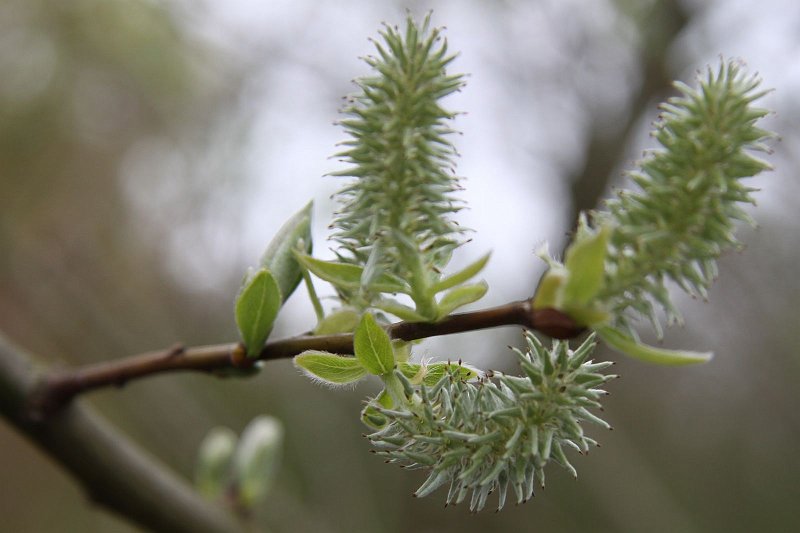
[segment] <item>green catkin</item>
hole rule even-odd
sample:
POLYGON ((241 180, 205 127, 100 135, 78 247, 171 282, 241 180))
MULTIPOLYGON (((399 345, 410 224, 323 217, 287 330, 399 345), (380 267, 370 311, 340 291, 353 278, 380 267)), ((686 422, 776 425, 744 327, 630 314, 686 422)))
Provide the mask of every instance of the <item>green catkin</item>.
POLYGON ((674 84, 681 94, 663 103, 654 135, 661 147, 646 154, 638 170, 629 173, 639 191, 622 190, 616 198, 607 202, 607 211, 593 214, 595 224, 612 224, 614 228, 609 245, 604 286, 596 298, 611 311, 615 326, 631 332, 631 312, 648 317, 659 335, 661 331, 657 314, 657 306, 665 311, 669 323, 680 322, 680 315, 671 302, 665 283, 670 280, 693 296, 704 297, 717 272, 716 260, 725 252, 741 246, 734 235, 736 221, 753 222, 741 206, 755 203, 751 193, 756 190, 743 184, 742 180, 771 168, 769 164, 751 155, 753 151, 770 152, 764 143, 774 135, 755 125, 769 111, 750 105, 767 92, 759 90, 760 80, 755 76, 747 76, 738 62, 729 61, 698 76, 698 88, 678 82, 674 84))
POLYGON ((456 115, 440 105, 439 100, 462 88, 462 75, 447 75, 446 68, 453 59, 438 29, 431 29, 428 16, 420 27, 409 17, 405 32, 387 25, 381 33, 382 42, 374 42, 378 55, 364 58, 375 74, 355 80, 361 92, 349 98, 342 112, 347 116, 340 121, 350 138, 341 144, 346 148, 335 155, 351 166, 332 175, 355 178, 334 195, 341 206, 334 218, 332 239, 338 244, 337 255, 341 261, 364 267, 361 290, 338 290, 345 303, 364 308, 374 303, 380 294, 369 285, 381 274, 393 275, 410 284, 418 312, 431 319, 435 318, 435 303, 429 289, 439 278, 439 273, 449 260, 453 250, 463 242, 463 230, 450 217, 463 207, 454 195, 461 187, 452 169, 457 152, 448 139, 453 132, 448 123, 456 115))
MULTIPOLYGON (((429 470, 429 476, 415 494, 422 497, 449 483, 446 504, 458 504, 471 491, 470 510, 479 511, 485 506, 489 493, 498 492, 498 509, 506 502, 509 483, 518 504, 533 496, 534 477, 544 480, 543 469, 551 457, 575 476, 575 470, 566 458, 564 447, 586 450, 596 441, 584 436, 580 424, 584 421, 610 427, 583 407, 587 398, 597 401, 605 392, 581 383, 597 384, 597 365, 585 359, 595 344, 592 336, 574 352, 562 341, 555 341, 550 349, 546 348, 531 333, 526 332, 528 351, 516 353, 519 361, 527 370, 525 378, 494 373, 493 377, 474 382, 464 381, 453 368, 432 388, 421 384, 421 397, 433 414, 429 417, 406 415, 419 411, 423 406, 410 404, 383 412, 388 418, 387 426, 368 436, 376 448, 376 453, 408 467, 429 470), (564 367, 564 372, 553 372, 554 367, 564 367), (588 372, 593 379, 584 378, 588 372)), ((602 375, 604 383, 616 376, 602 375)))

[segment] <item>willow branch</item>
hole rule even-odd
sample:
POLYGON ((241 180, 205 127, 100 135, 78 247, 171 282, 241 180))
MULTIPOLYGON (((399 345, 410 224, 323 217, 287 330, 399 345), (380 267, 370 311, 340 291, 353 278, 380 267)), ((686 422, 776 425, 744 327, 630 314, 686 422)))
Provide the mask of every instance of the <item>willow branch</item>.
POLYGON ((35 393, 44 370, 27 354, 0 335, 0 411, 5 418, 73 475, 81 484, 91 500, 148 530, 170 532, 196 532, 217 533, 241 531, 242 527, 233 516, 219 506, 210 504, 167 467, 139 448, 86 405, 77 402, 65 407, 45 420, 31 413, 29 399, 35 393))
MULTIPOLYGON (((246 358, 241 344, 231 343, 188 348, 176 346, 167 349, 51 374, 43 381, 40 391, 31 400, 32 408, 42 413, 52 412, 67 404, 77 395, 100 388, 123 385, 133 380, 166 372, 197 371, 224 374, 234 371, 247 371, 255 362, 292 357, 307 350, 317 350, 346 355, 353 353, 353 334, 337 334, 320 336, 304 335, 267 342, 257 358, 246 358)), ((388 330, 392 338, 408 341, 463 332, 510 325, 517 325, 536 330, 556 338, 570 338, 582 331, 569 317, 553 309, 533 310, 529 301, 519 301, 488 309, 465 313, 454 314, 436 323, 400 322, 390 325, 388 330)))

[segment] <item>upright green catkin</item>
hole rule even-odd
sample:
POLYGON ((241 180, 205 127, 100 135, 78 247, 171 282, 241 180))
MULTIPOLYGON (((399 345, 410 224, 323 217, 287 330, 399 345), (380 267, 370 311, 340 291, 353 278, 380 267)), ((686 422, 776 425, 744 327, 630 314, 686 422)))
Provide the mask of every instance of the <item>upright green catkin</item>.
POLYGON ((609 245, 604 286, 597 297, 611 312, 616 326, 631 331, 630 310, 648 316, 659 334, 661 330, 656 314, 656 302, 666 311, 669 322, 680 321, 680 315, 671 302, 664 281, 671 280, 690 294, 705 297, 709 286, 718 273, 716 261, 724 252, 741 246, 734 235, 735 223, 740 220, 753 223, 741 205, 754 202, 751 192, 758 190, 744 185, 741 180, 771 168, 769 164, 751 155, 749 151, 770 151, 763 142, 773 135, 754 124, 769 111, 750 105, 767 92, 758 90, 760 80, 755 76, 747 76, 738 62, 729 61, 698 76, 699 88, 693 88, 679 82, 674 83, 681 94, 662 105, 654 136, 662 147, 647 154, 637 170, 629 174, 641 190, 619 192, 618 197, 608 202, 606 212, 594 213, 595 224, 611 224, 614 228, 609 245))
POLYGON ((360 291, 339 291, 343 300, 362 308, 369 306, 377 295, 369 286, 380 275, 393 275, 407 282, 414 290, 412 296, 421 312, 433 315, 432 295, 428 289, 438 278, 439 271, 447 263, 454 248, 461 244, 463 231, 450 217, 462 207, 453 194, 459 189, 459 180, 453 171, 456 151, 448 138, 453 131, 448 124, 455 114, 441 107, 439 100, 463 87, 462 75, 447 75, 446 67, 455 57, 448 54, 446 41, 440 37, 440 29, 430 29, 429 16, 420 27, 409 17, 404 33, 387 24, 380 33, 383 42, 374 42, 378 55, 364 58, 375 74, 355 80, 361 92, 349 98, 343 110, 346 117, 340 121, 350 138, 341 144, 347 148, 337 154, 350 167, 331 175, 355 178, 335 194, 341 206, 332 222, 339 260, 365 268, 360 291))

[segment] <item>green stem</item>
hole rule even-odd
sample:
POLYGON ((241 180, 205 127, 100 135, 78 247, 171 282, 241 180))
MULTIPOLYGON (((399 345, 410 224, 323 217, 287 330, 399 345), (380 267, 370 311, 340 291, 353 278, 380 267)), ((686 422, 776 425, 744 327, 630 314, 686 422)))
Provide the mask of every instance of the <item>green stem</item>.
POLYGON ((412 298, 415 303, 417 313, 433 321, 438 318, 438 309, 433 294, 432 288, 423 263, 423 256, 418 250, 414 250, 410 257, 406 257, 406 262, 410 268, 412 277, 411 278, 412 298))
POLYGON ((307 269, 302 267, 302 274, 307 291, 315 312, 316 317, 318 322, 322 321, 325 317, 324 310, 317 294, 310 275, 307 269))

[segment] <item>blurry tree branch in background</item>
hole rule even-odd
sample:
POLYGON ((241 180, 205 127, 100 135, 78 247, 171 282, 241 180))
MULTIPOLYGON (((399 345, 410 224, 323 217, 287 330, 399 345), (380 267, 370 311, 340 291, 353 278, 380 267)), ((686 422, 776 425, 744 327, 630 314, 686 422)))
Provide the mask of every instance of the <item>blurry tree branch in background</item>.
POLYGON ((572 212, 568 219, 575 219, 578 213, 596 208, 614 174, 613 170, 622 162, 633 129, 657 99, 670 89, 673 79, 667 68, 667 55, 671 44, 687 24, 688 18, 679 0, 659 0, 644 8, 637 5, 619 6, 620 12, 634 20, 640 39, 640 67, 642 79, 641 84, 629 106, 629 111, 622 125, 609 129, 605 122, 592 124, 590 136, 586 146, 584 165, 572 179, 572 212))
POLYGON ((241 527, 235 518, 220 506, 210 504, 189 485, 173 474, 170 469, 136 446, 128 437, 121 434, 85 404, 73 404, 46 421, 39 420, 28 408, 27 401, 38 385, 43 371, 31 356, 0 336, 0 407, 5 417, 73 475, 82 485, 89 499, 143 527, 161 531, 196 533, 200 532, 215 533, 240 531, 241 527))

